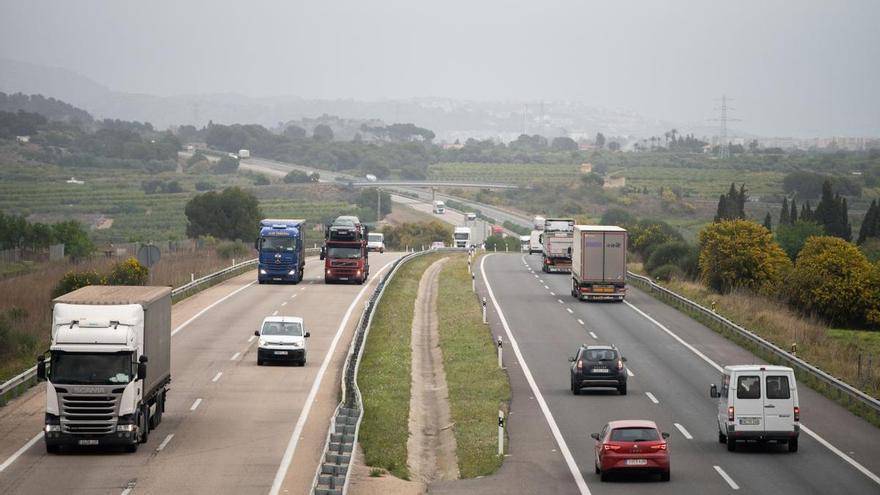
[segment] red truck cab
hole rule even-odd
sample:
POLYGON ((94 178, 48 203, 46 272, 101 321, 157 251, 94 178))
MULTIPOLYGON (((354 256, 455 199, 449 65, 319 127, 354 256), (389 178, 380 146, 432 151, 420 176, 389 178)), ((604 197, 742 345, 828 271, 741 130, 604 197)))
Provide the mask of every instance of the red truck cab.
POLYGON ((325 283, 330 283, 338 281, 350 281, 362 284, 368 279, 369 271, 367 240, 367 229, 358 221, 357 217, 339 217, 326 231, 325 242, 320 255, 324 262, 324 273, 325 283))

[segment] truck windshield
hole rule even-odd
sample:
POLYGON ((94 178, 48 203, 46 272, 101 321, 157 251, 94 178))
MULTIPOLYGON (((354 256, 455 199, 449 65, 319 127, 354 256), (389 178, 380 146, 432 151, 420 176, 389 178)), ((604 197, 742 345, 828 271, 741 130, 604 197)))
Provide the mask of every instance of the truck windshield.
POLYGON ((573 226, 572 222, 568 221, 549 221, 545 223, 544 230, 548 232, 560 232, 573 231, 573 226))
POLYGON ((295 250, 295 239, 291 237, 267 237, 262 239, 262 249, 265 251, 284 251, 291 252, 295 250))
POLYGON ((327 254, 327 258, 334 258, 357 259, 361 257, 361 252, 360 248, 354 247, 328 247, 327 254))
POLYGON ((132 378, 132 356, 131 352, 115 353, 92 353, 64 352, 54 351, 51 357, 51 378, 54 383, 63 384, 101 385, 128 384, 132 378))
POLYGON ((371 242, 382 242, 383 240, 383 235, 381 234, 369 234, 368 237, 368 241, 371 242))
POLYGON ((273 322, 265 322, 263 326, 261 334, 264 336, 303 336, 303 332, 302 325, 298 322, 280 322, 277 321, 273 322))
POLYGON ((469 238, 469 234, 467 233, 456 233, 455 232, 454 237, 456 240, 466 240, 469 238))

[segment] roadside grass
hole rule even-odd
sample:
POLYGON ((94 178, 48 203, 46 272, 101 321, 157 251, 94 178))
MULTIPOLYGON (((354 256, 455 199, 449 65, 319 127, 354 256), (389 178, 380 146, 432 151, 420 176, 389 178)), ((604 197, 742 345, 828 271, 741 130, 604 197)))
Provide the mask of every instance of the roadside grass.
POLYGON ((457 255, 444 265, 439 277, 438 308, 438 325, 452 419, 454 427, 459 468, 461 478, 471 478, 492 474, 502 465, 503 456, 497 456, 497 419, 499 410, 507 411, 511 392, 506 372, 498 368, 496 350, 492 335, 487 326, 482 323, 482 316, 478 299, 471 290, 471 277, 468 271, 467 256, 457 255))
MULTIPOLYGON (((710 309, 714 301, 717 313, 790 352, 793 344, 797 344, 797 356, 817 367, 874 397, 880 396, 880 335, 876 332, 864 332, 849 330, 830 330, 818 320, 802 317, 795 314, 782 302, 746 293, 717 294, 695 282, 683 281, 671 281, 663 286, 710 309), (857 356, 862 353, 862 363, 860 368, 857 356), (868 366, 869 355, 873 364, 868 366)), ((852 403, 806 375, 799 376, 800 380, 874 424, 880 426, 880 419, 857 403, 852 403)), ((772 360, 765 352, 738 336, 692 314, 697 319, 765 359, 772 360)))
POLYGON ((399 478, 408 480, 410 475, 407 464, 408 423, 411 391, 411 335, 415 301, 421 276, 428 266, 443 256, 438 254, 421 256, 402 265, 387 287, 377 307, 365 345, 363 357, 357 377, 364 404, 364 415, 359 431, 359 440, 363 449, 366 466, 382 468, 399 478))

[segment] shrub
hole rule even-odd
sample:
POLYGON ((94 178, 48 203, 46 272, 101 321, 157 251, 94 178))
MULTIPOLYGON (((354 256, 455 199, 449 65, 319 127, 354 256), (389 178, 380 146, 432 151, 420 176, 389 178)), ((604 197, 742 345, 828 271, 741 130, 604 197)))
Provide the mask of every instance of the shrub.
POLYGON ((212 190, 216 188, 216 186, 212 183, 208 181, 199 181, 195 183, 195 187, 196 191, 200 191, 200 192, 212 190))
POLYGON ((487 251, 494 251, 492 250, 502 251, 519 252, 520 250, 520 242, 518 238, 511 236, 503 236, 499 234, 494 234, 486 238, 485 243, 485 247, 487 251))
POLYGON ((239 160, 235 158, 228 156, 223 156, 217 163, 214 167, 215 173, 222 174, 229 174, 234 173, 238 170, 239 166, 239 160))
POLYGON ((386 247, 392 249, 418 248, 422 246, 429 247, 434 241, 441 241, 447 244, 451 242, 453 229, 451 225, 438 221, 434 220, 429 222, 407 223, 393 226, 389 225, 383 226, 380 230, 384 235, 386 247))
POLYGON ((230 259, 234 258, 239 259, 243 259, 252 251, 252 247, 245 244, 240 240, 237 240, 232 242, 222 242, 216 248, 218 255, 225 259, 230 259))
POLYGON ((284 183, 304 183, 313 182, 310 174, 306 172, 298 170, 291 170, 284 178, 284 183))
POLYGON ((654 270, 659 267, 670 264, 678 266, 679 262, 685 258, 689 252, 690 248, 684 241, 669 241, 657 246, 652 252, 644 264, 644 269, 654 276, 654 270))
POLYGON ((761 225, 751 221, 738 219, 718 222, 703 228, 699 234, 700 251, 699 264, 702 281, 717 292, 726 293, 740 287, 768 293, 778 288, 784 277, 791 267, 791 263, 782 248, 774 241, 771 232, 761 225))
POLYGON ((655 280, 668 281, 674 278, 682 278, 684 271, 674 264, 668 263, 655 268, 651 274, 655 280))
POLYGON ((862 325, 870 323, 878 324, 880 321, 873 321, 880 309, 880 287, 878 287, 878 267, 872 265, 862 253, 853 244, 829 235, 809 238, 797 258, 795 266, 787 280, 787 286, 790 303, 806 314, 815 314, 827 319, 833 324, 853 324, 862 325))
POLYGON ((793 224, 781 224, 777 226, 776 233, 776 238, 778 242, 790 259, 795 260, 808 238, 815 236, 822 236, 826 233, 823 227, 813 222, 799 220, 793 224))
POLYGON ((625 210, 618 208, 607 209, 598 222, 602 225, 614 225, 626 228, 628 226, 636 224, 636 218, 632 214, 625 210))
POLYGON ((52 296, 54 298, 73 291, 79 288, 91 285, 104 285, 105 279, 95 271, 92 270, 83 272, 67 272, 58 283, 53 291, 52 296))
POLYGON ((115 263, 106 279, 107 285, 145 285, 149 277, 149 269, 139 263, 137 259, 129 257, 126 261, 115 263))

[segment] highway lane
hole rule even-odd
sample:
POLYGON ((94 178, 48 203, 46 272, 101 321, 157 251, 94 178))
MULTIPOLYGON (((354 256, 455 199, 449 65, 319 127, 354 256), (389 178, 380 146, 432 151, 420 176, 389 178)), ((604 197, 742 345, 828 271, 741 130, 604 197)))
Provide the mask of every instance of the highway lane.
MULTIPOLYGON (((421 212, 433 215, 437 220, 445 222, 455 226, 466 226, 471 228, 471 233, 472 243, 479 245, 483 243, 490 233, 491 225, 481 219, 477 219, 473 221, 468 221, 462 213, 447 208, 444 214, 434 214, 432 204, 404 196, 393 194, 391 196, 392 201, 406 206, 421 212)), ((447 246, 452 241, 446 241, 447 246)))
MULTIPOLYGON (((522 353, 580 472, 592 493, 628 493, 645 490, 666 493, 728 493, 732 488, 725 476, 747 493, 877 493, 880 486, 808 435, 802 433, 800 451, 790 455, 786 449, 748 447, 731 454, 718 442, 714 419, 716 403, 708 397, 708 384, 719 380, 716 369, 626 304, 582 304, 568 295, 568 276, 542 274, 537 256, 497 255, 485 259, 486 275, 522 353), (663 430, 671 432, 672 482, 645 484, 643 479, 601 483, 593 473, 593 440, 588 437, 610 419, 641 418, 655 419, 663 430), (574 397, 569 390, 568 359, 579 343, 614 343, 620 347, 634 376, 630 378, 628 396, 619 396, 614 392, 591 392, 574 397)), ((825 438, 877 473, 878 430, 801 385, 799 389, 805 424, 831 434, 825 438), (834 431, 843 430, 843 436, 833 436, 834 431)), ((738 346, 667 307, 651 304, 652 298, 632 288, 627 300, 671 321, 689 320, 679 335, 717 364, 761 362, 738 346)))
MULTIPOLYGON (((176 334, 172 341, 172 385, 163 422, 136 454, 108 453, 47 455, 40 440, 0 474, 0 493, 122 493, 126 487, 132 487, 131 493, 267 493, 277 475, 290 493, 305 493, 310 486, 320 455, 338 388, 337 375, 362 304, 354 299, 367 285, 323 285, 321 264, 313 258, 306 263, 306 279, 300 285, 255 285, 252 271, 173 306, 172 324, 177 327, 220 298, 242 289, 194 320, 176 334), (253 333, 264 316, 274 314, 302 316, 311 334, 308 344, 308 363, 304 368, 283 366, 256 367, 253 333), (278 470, 305 405, 311 409, 289 469, 278 470), (306 402, 334 340, 336 344, 312 403, 306 402), (348 309, 353 316, 340 332, 340 325, 348 309), (298 477, 285 481, 285 476, 297 471, 298 477)), ((395 253, 375 254, 371 255, 371 288, 383 266, 400 255, 395 253)), ((40 429, 43 410, 32 413, 33 433, 40 429)))

